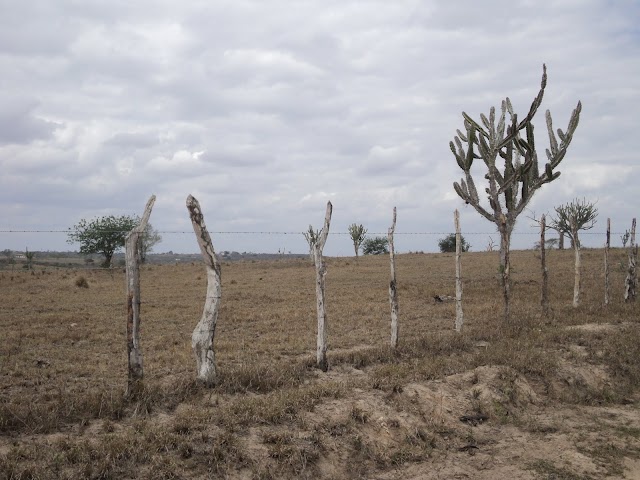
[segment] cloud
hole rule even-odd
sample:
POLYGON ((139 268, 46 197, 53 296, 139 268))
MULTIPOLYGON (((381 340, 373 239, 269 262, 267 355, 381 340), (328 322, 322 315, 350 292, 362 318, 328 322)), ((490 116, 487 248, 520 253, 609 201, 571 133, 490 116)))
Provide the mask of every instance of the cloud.
POLYGON ((156 145, 159 141, 158 135, 151 133, 137 133, 121 132, 115 134, 105 142, 105 145, 117 147, 125 149, 139 149, 148 148, 156 145))
POLYGON ((45 140, 51 137, 54 131, 62 125, 55 122, 46 120, 36 115, 34 111, 39 103, 24 99, 15 99, 5 98, 0 101, 2 107, 0 110, 0 144, 29 144, 36 140, 45 140))
MULTIPOLYGON (((480 3, 407 0, 396 1, 258 2, 148 1, 99 3, 64 0, 0 6, 0 69, 3 73, 0 101, 0 204, 6 224, 67 227, 83 217, 106 213, 140 213, 150 193, 159 195, 151 221, 158 229, 190 230, 184 202, 189 192, 199 197, 209 224, 217 230, 304 230, 308 224, 321 225, 327 200, 334 202, 334 231, 344 230, 352 222, 364 223, 372 231, 387 231, 393 206, 398 206, 398 231, 431 232, 427 235, 398 237, 400 251, 437 249, 437 233, 451 231, 453 209, 461 209, 464 231, 484 234, 468 240, 480 246, 494 227, 461 202, 451 187, 462 175, 447 145, 462 125, 462 110, 477 118, 508 95, 520 115, 524 115, 539 88, 543 62, 548 66, 548 87, 535 126, 540 158, 547 144, 543 113, 549 107, 556 127, 564 128, 578 100, 583 101, 583 114, 573 142, 560 168, 562 177, 538 191, 530 206, 540 213, 576 196, 598 199, 601 213, 621 225, 634 215, 631 205, 617 196, 633 197, 638 182, 637 157, 633 142, 640 99, 640 41, 634 21, 640 14, 640 6, 633 2, 614 4, 601 0, 544 2, 493 0, 480 3)), ((246 236, 216 240, 242 245, 242 250, 306 250, 302 237, 246 236)), ((159 250, 196 251, 197 247, 188 234, 167 235, 159 250)), ((61 237, 34 236, 29 247, 68 248, 61 237)), ((331 237, 326 250, 330 254, 350 254, 352 248, 339 236, 331 237)), ((513 245, 530 246, 527 221, 518 221, 513 245)), ((0 243, 21 250, 23 238, 0 236, 0 243)), ((484 173, 479 163, 473 172, 481 179, 484 173)))

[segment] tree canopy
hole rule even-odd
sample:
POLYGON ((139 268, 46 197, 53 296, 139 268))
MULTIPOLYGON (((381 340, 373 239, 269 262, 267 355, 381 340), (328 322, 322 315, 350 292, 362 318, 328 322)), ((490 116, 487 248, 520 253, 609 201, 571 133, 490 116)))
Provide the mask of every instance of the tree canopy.
POLYGON ((111 215, 97 218, 90 220, 82 219, 75 225, 69 229, 67 242, 71 244, 76 243, 80 243, 80 253, 87 254, 99 254, 104 255, 105 259, 102 265, 108 268, 111 264, 112 258, 115 252, 124 247, 126 236, 138 223, 138 218, 126 215, 116 216, 111 215))
POLYGON ((152 252, 154 246, 162 241, 162 237, 158 231, 148 222, 140 238, 139 246, 140 259, 141 263, 145 263, 147 258, 148 253, 152 252))
MULTIPOLYGON (((438 244, 441 252, 443 253, 454 252, 456 251, 456 233, 452 233, 447 236, 439 240, 438 244)), ((463 236, 461 236, 461 247, 463 252, 469 251, 471 247, 467 242, 463 236)))
POLYGON ((348 227, 348 231, 354 246, 354 250, 357 258, 358 256, 359 250, 366 237, 367 230, 362 224, 358 225, 355 222, 348 227))
POLYGON ((375 255, 384 254, 388 253, 388 239, 384 237, 370 237, 365 239, 362 246, 362 250, 364 255, 375 255))
POLYGON ((566 204, 561 205, 554 208, 556 215, 552 218, 550 226, 559 232, 564 232, 570 237, 573 246, 580 246, 578 235, 579 230, 590 230, 595 224, 598 211, 594 203, 589 202, 583 198, 582 200, 576 199, 566 204))

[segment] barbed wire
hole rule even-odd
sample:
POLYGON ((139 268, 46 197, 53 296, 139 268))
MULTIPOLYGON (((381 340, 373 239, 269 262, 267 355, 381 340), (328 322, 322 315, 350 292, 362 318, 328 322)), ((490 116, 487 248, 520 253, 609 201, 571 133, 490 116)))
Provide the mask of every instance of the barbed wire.
MULTIPOLYGON (((298 231, 211 231, 210 234, 220 234, 257 235, 303 235, 308 232, 298 231)), ((66 233, 64 234, 74 233, 70 230, 0 230, 0 233, 8 233, 12 234, 19 233, 37 234, 44 233, 66 233)), ((455 232, 451 231, 445 232, 394 232, 394 235, 449 235, 455 232)), ((157 231, 157 233, 164 234, 193 234, 193 231, 169 230, 157 231)), ((499 232, 464 232, 463 230, 462 235, 499 235, 499 232)), ((533 232, 512 232, 512 235, 541 235, 538 230, 533 232)), ((595 232, 583 231, 579 235, 605 235, 605 232, 595 232)), ((115 230, 101 230, 102 233, 129 233, 129 231, 115 230)), ((350 232, 329 232, 329 235, 350 235, 350 232)), ((368 235, 387 235, 387 232, 367 232, 368 235)), ((611 235, 623 235, 628 232, 611 232, 611 235)))

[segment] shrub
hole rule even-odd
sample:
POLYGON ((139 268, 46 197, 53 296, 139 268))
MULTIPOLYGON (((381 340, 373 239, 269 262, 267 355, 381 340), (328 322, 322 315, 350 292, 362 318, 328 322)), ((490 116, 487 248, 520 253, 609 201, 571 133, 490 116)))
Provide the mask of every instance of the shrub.
POLYGON ((80 288, 89 288, 89 286, 88 282, 84 276, 78 276, 75 281, 75 285, 80 288))
POLYGON ((375 255, 384 254, 388 253, 388 239, 384 237, 372 237, 365 239, 362 246, 362 250, 364 255, 375 255))
MULTIPOLYGON (((439 240, 438 244, 441 252, 443 253, 452 252, 456 251, 456 233, 451 233, 446 237, 439 240)), ((465 252, 470 251, 471 245, 467 243, 463 236, 461 234, 462 251, 465 252)))

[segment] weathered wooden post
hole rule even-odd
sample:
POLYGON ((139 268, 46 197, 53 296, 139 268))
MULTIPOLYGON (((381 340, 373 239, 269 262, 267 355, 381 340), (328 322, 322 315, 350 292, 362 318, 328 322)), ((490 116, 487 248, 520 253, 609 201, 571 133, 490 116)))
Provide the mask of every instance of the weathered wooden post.
POLYGON ((216 378, 214 343, 215 331, 221 296, 221 267, 216 257, 212 242, 204 221, 199 202, 192 195, 188 195, 186 202, 194 231, 207 271, 207 290, 205 303, 202 316, 192 334, 192 347, 196 360, 197 380, 208 386, 214 385, 216 378))
POLYGON ((550 311, 548 293, 548 272, 546 264, 546 240, 545 236, 546 230, 546 216, 542 214, 540 222, 541 231, 540 236, 540 247, 541 269, 542 275, 541 298, 541 304, 545 316, 549 315, 550 311))
POLYGON ((398 304, 397 285, 396 281, 395 264, 394 237, 396 222, 396 207, 393 208, 393 220, 392 225, 388 230, 388 237, 391 274, 389 288, 389 295, 391 311, 391 345, 393 348, 397 348, 399 335, 398 316, 399 309, 398 304))
POLYGON ((135 397, 143 390, 143 357, 140 345, 140 277, 139 273, 140 257, 138 245, 140 241, 140 237, 146 228, 156 197, 152 195, 147 203, 142 217, 138 225, 125 237, 125 265, 127 292, 127 322, 126 326, 128 361, 128 380, 125 396, 129 398, 135 397))
MULTIPOLYGON (((326 267, 323 257, 323 249, 327 239, 329 231, 332 212, 332 205, 330 201, 327 204, 324 225, 322 230, 316 235, 312 236, 309 241, 312 249, 316 273, 317 320, 317 367, 326 372, 329 367, 326 354, 327 350, 327 318, 325 308, 325 283, 326 267)), ((309 231, 313 232, 311 225, 309 231)))
POLYGON ((607 218, 606 240, 604 254, 604 263, 605 285, 605 293, 604 304, 608 305, 610 301, 610 293, 609 270, 609 260, 610 238, 610 218, 607 218))
POLYGON ((456 233, 456 243, 455 266, 456 299, 456 313, 455 328, 456 332, 460 333, 462 329, 463 325, 462 293, 461 259, 462 247, 462 242, 458 210, 456 209, 454 213, 454 221, 456 233))
POLYGON ((581 256, 580 252, 581 246, 577 235, 578 227, 574 217, 571 220, 571 229, 572 235, 571 237, 574 250, 575 263, 574 270, 574 284, 573 307, 576 308, 580 305, 581 281, 581 256))
POLYGON ((637 282, 638 284, 636 268, 637 262, 638 246, 636 243, 636 239, 635 235, 636 231, 636 218, 633 218, 629 243, 628 260, 628 269, 625 281, 625 291, 624 296, 625 302, 634 302, 636 298, 637 282))

